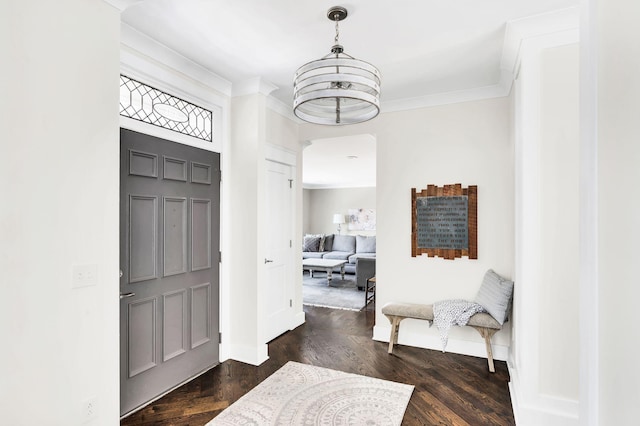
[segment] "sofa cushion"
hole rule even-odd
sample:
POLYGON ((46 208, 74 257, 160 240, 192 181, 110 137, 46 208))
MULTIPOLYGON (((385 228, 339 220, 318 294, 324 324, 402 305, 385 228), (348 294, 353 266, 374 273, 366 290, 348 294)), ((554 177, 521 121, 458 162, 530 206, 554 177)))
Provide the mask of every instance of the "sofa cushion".
POLYGON ((345 252, 356 253, 356 240, 355 236, 351 235, 334 235, 333 243, 332 247, 332 251, 345 252))
POLYGON ((514 285, 513 282, 502 277, 490 269, 485 274, 483 281, 474 301, 482 306, 502 326, 506 319, 514 285))
POLYGON ((376 258, 376 253, 358 253, 351 255, 348 259, 350 264, 355 264, 357 263, 357 259, 362 258, 376 258))
POLYGON ((311 258, 316 259, 320 259, 324 257, 322 256, 328 252, 303 252, 302 254, 302 258, 304 259, 311 258))
POLYGON ((376 236, 366 236, 356 235, 356 253, 376 253, 376 236))
POLYGON ((321 238, 316 236, 305 236, 303 242, 303 252, 317 252, 319 251, 320 243, 321 238))
POLYGON ((323 258, 325 259, 342 260, 348 260, 349 256, 350 256, 354 253, 353 252, 334 251, 324 254, 323 258))
POLYGON ((332 251, 333 249, 334 234, 329 234, 324 236, 324 246, 323 251, 332 251))

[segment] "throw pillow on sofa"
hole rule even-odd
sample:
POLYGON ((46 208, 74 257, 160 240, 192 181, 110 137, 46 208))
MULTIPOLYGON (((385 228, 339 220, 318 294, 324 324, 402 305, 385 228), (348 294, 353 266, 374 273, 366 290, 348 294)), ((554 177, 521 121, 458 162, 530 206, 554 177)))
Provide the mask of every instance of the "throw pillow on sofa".
POLYGON ((305 236, 303 242, 303 251, 306 252, 317 252, 319 251, 320 243, 321 238, 316 236, 305 236))
POLYGON ((329 234, 324 236, 324 246, 322 251, 331 251, 333 250, 333 246, 334 234, 329 234))
POLYGON ((306 234, 305 237, 316 237, 320 238, 319 246, 317 251, 324 252, 322 251, 326 251, 325 246, 325 234, 306 234))

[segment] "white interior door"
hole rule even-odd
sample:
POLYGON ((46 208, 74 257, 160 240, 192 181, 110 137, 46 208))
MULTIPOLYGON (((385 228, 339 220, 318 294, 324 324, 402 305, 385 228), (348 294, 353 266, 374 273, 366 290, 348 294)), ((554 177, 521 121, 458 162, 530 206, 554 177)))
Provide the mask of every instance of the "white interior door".
POLYGON ((265 287, 264 291, 265 309, 265 336, 267 342, 289 330, 292 322, 293 278, 292 238, 293 232, 292 215, 293 199, 292 166, 266 160, 266 222, 265 275, 265 287))

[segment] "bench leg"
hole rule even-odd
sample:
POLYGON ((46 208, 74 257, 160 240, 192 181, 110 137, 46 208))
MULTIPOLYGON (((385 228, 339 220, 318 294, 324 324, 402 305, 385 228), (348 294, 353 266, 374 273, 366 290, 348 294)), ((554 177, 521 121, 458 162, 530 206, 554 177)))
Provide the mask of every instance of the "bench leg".
POLYGON ((391 330, 389 342, 388 353, 392 354, 394 344, 397 344, 399 331, 399 326, 402 319, 404 319, 403 317, 395 316, 387 316, 391 323, 391 330))
POLYGON ((495 371, 491 343, 491 337, 499 330, 489 328, 481 327, 472 327, 477 330, 484 339, 485 340, 487 355, 489 370, 490 372, 494 373, 495 371))

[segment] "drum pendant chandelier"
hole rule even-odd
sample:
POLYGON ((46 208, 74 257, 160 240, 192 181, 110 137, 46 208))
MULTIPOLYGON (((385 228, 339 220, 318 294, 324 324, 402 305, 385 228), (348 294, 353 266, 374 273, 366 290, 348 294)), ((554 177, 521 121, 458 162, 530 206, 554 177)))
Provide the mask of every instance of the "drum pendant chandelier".
POLYGON ((320 59, 308 63, 300 67, 294 75, 294 92, 293 107, 294 113, 298 118, 311 123, 327 125, 335 125, 354 124, 370 120, 379 114, 380 76, 379 70, 374 66, 366 62, 354 58, 344 52, 344 48, 339 43, 339 31, 338 22, 347 18, 347 11, 344 7, 336 6, 328 10, 327 18, 335 22, 336 33, 334 45, 331 49, 331 53, 320 59))

